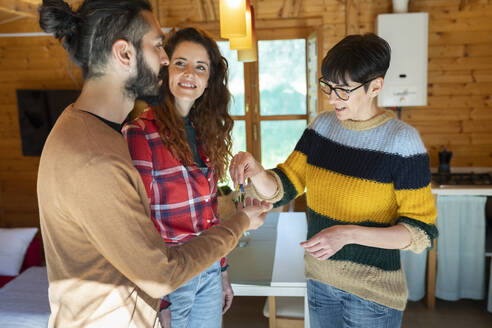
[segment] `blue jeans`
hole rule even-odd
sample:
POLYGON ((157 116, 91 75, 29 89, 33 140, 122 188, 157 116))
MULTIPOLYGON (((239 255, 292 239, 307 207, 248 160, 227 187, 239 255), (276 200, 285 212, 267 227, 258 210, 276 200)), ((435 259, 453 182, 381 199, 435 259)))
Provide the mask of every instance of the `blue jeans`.
POLYGON ((359 297, 353 294, 338 289, 326 284, 313 280, 307 280, 307 287, 310 322, 311 328, 360 328, 389 328, 400 327, 402 319, 403 312, 359 297))
POLYGON ((222 323, 222 281, 221 270, 219 261, 170 294, 168 295, 171 303, 170 309, 171 311, 171 328, 220 328, 222 323))

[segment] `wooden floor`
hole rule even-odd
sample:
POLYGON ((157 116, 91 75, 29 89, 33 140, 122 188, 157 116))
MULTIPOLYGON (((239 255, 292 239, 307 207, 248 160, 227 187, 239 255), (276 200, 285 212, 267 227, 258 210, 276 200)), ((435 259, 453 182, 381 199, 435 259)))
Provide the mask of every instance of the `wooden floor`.
MULTIPOLYGON (((486 312, 486 300, 482 301, 462 300, 454 302, 441 301, 437 298, 435 310, 428 310, 423 302, 409 302, 404 314, 402 328, 409 328, 435 327, 456 328, 467 327, 474 328, 492 328, 492 313, 486 312)), ((235 297, 232 307, 224 317, 224 328, 268 328, 268 319, 263 316, 263 308, 266 298, 264 297, 235 297)))

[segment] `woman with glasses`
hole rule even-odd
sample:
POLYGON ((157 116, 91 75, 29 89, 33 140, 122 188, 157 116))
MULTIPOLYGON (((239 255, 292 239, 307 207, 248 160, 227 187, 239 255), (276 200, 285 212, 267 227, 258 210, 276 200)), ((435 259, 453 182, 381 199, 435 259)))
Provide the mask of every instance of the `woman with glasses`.
POLYGON ((428 154, 417 131, 396 118, 393 113, 377 106, 376 97, 383 87, 385 74, 389 66, 391 50, 387 42, 374 34, 347 36, 328 52, 322 62, 322 76, 319 81, 321 89, 328 97, 335 110, 321 113, 308 127, 287 160, 272 170, 266 170, 249 153, 241 152, 234 156, 230 170, 232 179, 236 185, 250 179, 249 189, 259 197, 280 206, 306 192, 308 211, 308 240, 300 245, 306 249, 305 260, 311 327, 400 327, 407 298, 407 287, 400 260, 400 250, 420 252, 430 247, 437 234, 435 223, 436 211, 430 188, 431 177, 428 154))

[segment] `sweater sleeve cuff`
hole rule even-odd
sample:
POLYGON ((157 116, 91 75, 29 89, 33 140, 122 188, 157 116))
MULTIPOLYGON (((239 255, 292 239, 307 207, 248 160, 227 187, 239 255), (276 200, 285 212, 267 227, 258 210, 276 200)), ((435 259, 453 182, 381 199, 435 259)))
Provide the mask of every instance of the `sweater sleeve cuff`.
POLYGON ((274 195, 270 197, 266 197, 257 191, 257 190, 253 184, 249 184, 248 186, 251 185, 252 191, 252 192, 256 197, 257 199, 271 203, 275 203, 279 201, 283 198, 284 194, 284 191, 282 182, 280 178, 274 171, 270 170, 266 170, 266 173, 273 177, 275 180, 275 184, 276 182, 277 189, 274 195))
POLYGON ((412 251, 416 253, 420 253, 431 246, 431 242, 429 238, 426 233, 422 230, 416 227, 402 222, 401 224, 410 232, 411 236, 411 243, 401 250, 407 250, 412 251))

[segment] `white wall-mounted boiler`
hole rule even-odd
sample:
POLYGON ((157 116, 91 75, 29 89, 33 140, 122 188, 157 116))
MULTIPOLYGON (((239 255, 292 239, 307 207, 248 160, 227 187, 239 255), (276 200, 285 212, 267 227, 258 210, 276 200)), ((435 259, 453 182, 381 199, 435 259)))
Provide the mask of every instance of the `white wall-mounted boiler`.
POLYGON ((384 85, 382 90, 378 97, 378 107, 427 106, 427 84, 428 50, 428 13, 403 13, 401 14, 379 14, 377 20, 377 34, 388 42, 392 49, 390 66, 385 78, 384 85))

